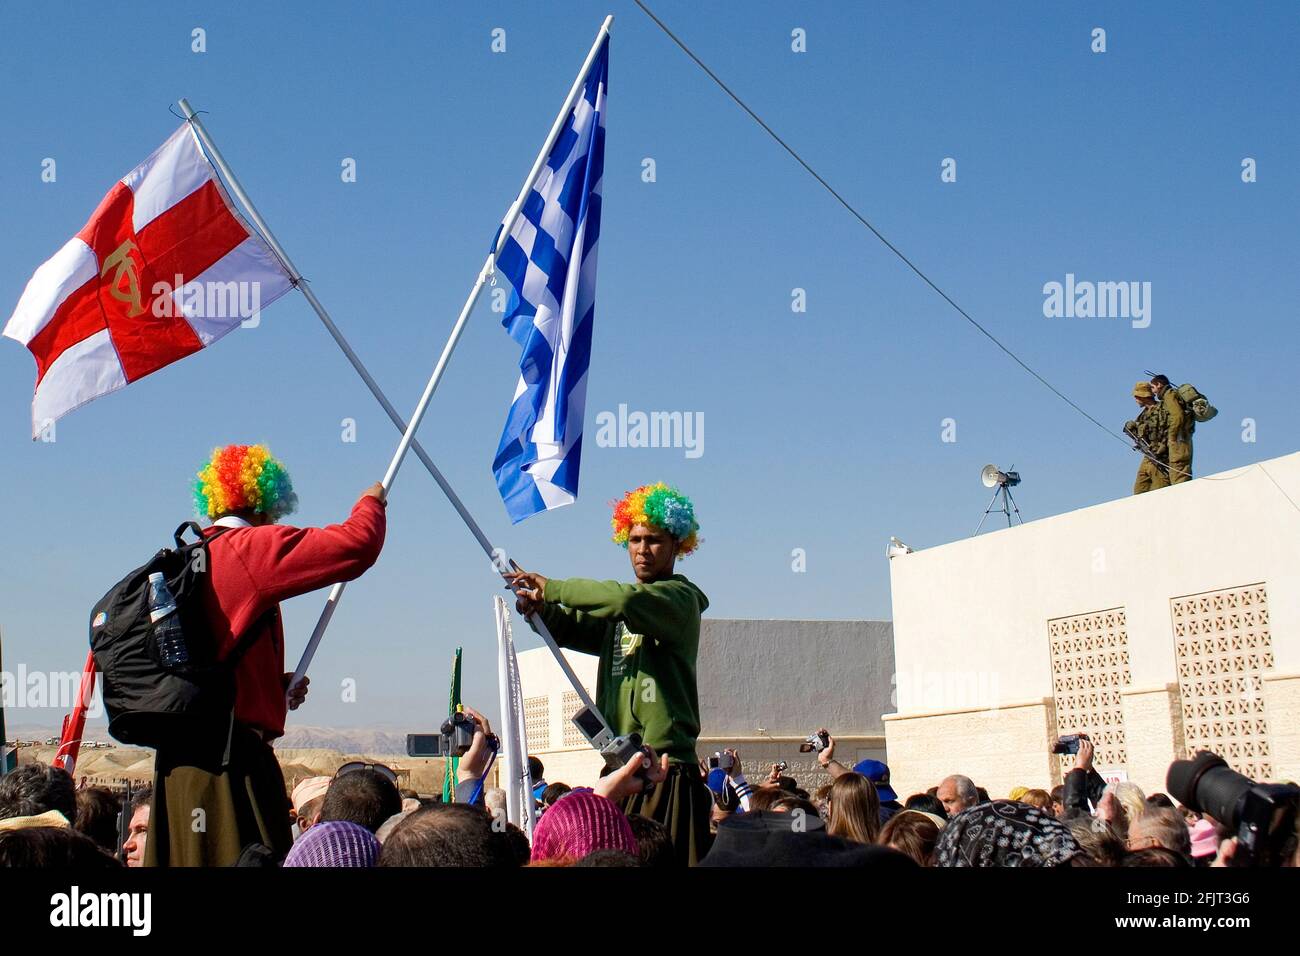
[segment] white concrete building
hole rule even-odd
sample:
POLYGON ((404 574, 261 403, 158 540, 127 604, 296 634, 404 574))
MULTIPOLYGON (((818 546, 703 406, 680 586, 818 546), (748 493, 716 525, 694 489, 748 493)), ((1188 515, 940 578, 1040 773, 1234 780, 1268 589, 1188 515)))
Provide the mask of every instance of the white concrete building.
POLYGON ((1046 787, 1061 781, 1062 760, 1048 753, 1058 734, 1086 731, 1098 745, 1097 767, 1125 775, 1148 792, 1164 791, 1167 764, 1198 749, 1215 750, 1240 772, 1257 779, 1300 780, 1300 453, 895 558, 890 561, 898 685, 897 710, 884 719, 894 786, 904 793, 932 786, 948 773, 963 772, 998 797, 1014 786, 1046 787))

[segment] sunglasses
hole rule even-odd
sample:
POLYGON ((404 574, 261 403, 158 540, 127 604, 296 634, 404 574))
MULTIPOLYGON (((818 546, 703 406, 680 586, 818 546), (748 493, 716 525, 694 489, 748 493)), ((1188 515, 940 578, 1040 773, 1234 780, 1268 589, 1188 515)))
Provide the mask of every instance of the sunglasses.
POLYGON ((394 770, 382 764, 354 761, 343 764, 334 775, 335 779, 348 773, 362 771, 372 771, 384 777, 394 785, 398 785, 398 775, 394 770))

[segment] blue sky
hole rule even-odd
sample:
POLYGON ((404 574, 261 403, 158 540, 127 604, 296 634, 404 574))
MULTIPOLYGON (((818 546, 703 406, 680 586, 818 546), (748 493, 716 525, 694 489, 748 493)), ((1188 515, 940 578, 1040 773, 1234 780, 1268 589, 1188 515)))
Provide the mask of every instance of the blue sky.
MULTIPOLYGON (((1046 391, 961 320, 748 119, 629 1, 555 3, 197 5, 175 2, 121 16, 104 7, 6 5, 0 64, 0 310, 5 318, 33 270, 82 225, 106 191, 178 126, 167 105, 188 96, 289 252, 399 409, 412 410, 503 213, 516 191, 604 14, 614 12, 597 312, 580 501, 511 528, 489 471, 517 374, 517 351, 484 301, 475 315, 419 435, 490 536, 526 565, 553 576, 630 577, 625 554, 608 542, 607 501, 645 480, 676 482, 696 499, 705 545, 679 568, 703 587, 718 617, 889 618, 885 544, 891 533, 920 548, 970 535, 989 499, 977 476, 985 462, 1016 466, 1025 479, 1017 497, 1027 520, 1127 495, 1138 459, 1046 391), (703 414, 705 450, 596 447, 595 415, 619 407, 703 414), (190 52, 193 28, 207 30, 207 53, 190 52), (57 160, 57 183, 40 181, 43 158, 57 160), (341 161, 356 159, 357 182, 341 182, 341 161), (492 29, 506 30, 506 53, 491 52, 492 29), (956 442, 940 441, 943 419, 956 419, 956 442), (791 311, 794 288, 806 289, 807 312, 791 311), (805 550, 806 572, 792 572, 793 549, 805 550), (656 182, 642 181, 644 158, 655 159, 656 182)), ((1292 4, 1203 5, 894 3, 730 4, 658 0, 651 6, 752 106, 956 300, 1070 396, 1115 430, 1132 414, 1131 385, 1150 367, 1196 383, 1222 411, 1197 433, 1196 470, 1203 474, 1297 450, 1293 375, 1297 345, 1297 103, 1300 9, 1292 4), (1152 321, 1044 318, 1042 285, 1070 274, 1086 280, 1151 282, 1152 321), (1106 29, 1107 52, 1090 51, 1092 28, 1106 29), (1241 182, 1244 157, 1257 160, 1258 182, 1241 182), (944 158, 957 159, 957 182, 940 182, 944 158), (793 29, 806 30, 807 53, 791 51, 793 29), (1242 441, 1242 419, 1255 419, 1256 442, 1242 441)), ((84 660, 88 608, 123 573, 146 559, 190 513, 188 480, 214 444, 264 440, 290 466, 302 503, 298 523, 337 521, 386 466, 398 436, 301 297, 270 306, 261 323, 63 419, 53 444, 27 438, 34 362, 16 342, 0 340, 0 613, 6 669, 73 670, 84 660), (356 419, 357 442, 341 442, 342 419, 356 419)), ((431 726, 442 714, 453 647, 465 646, 465 698, 495 712, 494 582, 471 537, 413 458, 391 495, 389 541, 378 567, 348 590, 313 670, 312 704, 293 719, 310 724, 431 726), (357 702, 339 700, 345 678, 356 680, 357 702)), ((285 605, 291 666, 320 610, 324 592, 285 605)), ((10 722, 56 721, 54 711, 9 712, 10 722)))

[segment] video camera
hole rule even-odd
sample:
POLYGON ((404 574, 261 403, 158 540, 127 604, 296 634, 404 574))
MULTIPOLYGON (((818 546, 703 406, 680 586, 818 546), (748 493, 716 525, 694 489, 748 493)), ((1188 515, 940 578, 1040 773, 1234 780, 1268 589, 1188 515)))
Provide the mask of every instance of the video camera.
POLYGON ((829 747, 830 743, 828 734, 818 732, 807 736, 804 742, 799 745, 799 753, 805 753, 813 752, 820 754, 829 747))
POLYGON ((449 716, 443 723, 438 734, 407 734, 407 755, 413 757, 462 757, 469 751, 479 724, 470 714, 458 711, 449 716))
MULTIPOLYGON (((642 737, 637 733, 615 736, 599 714, 585 705, 573 715, 572 722, 599 753, 611 773, 620 769, 636 756, 645 753, 642 737)), ((650 793, 655 786, 649 779, 647 772, 644 768, 636 775, 642 779, 643 793, 650 793)))
POLYGON ((1237 837, 1237 848, 1232 860, 1234 866, 1276 867, 1288 863, 1296 848, 1296 822, 1300 804, 1300 788, 1292 784, 1259 784, 1232 770, 1222 758, 1210 751, 1200 751, 1193 760, 1175 760, 1168 770, 1166 784, 1169 793, 1182 804, 1213 819, 1237 837))

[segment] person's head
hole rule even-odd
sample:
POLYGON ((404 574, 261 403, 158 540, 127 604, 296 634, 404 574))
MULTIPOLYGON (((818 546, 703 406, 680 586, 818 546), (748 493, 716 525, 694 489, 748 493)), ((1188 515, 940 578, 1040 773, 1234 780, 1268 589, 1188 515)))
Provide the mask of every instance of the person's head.
POLYGON ((1162 847, 1190 858, 1192 850, 1190 831, 1181 814, 1175 809, 1148 805, 1147 811, 1133 818, 1129 825, 1126 845, 1131 852, 1151 847, 1162 847))
POLYGON ((1064 785, 1058 784, 1051 789, 1050 794, 1052 805, 1052 813, 1059 818, 1064 814, 1064 785))
POLYGON ((890 769, 884 762, 873 759, 865 759, 860 761, 853 766, 853 771, 867 778, 876 788, 879 801, 884 803, 897 800, 897 794, 893 789, 890 783, 890 769))
POLYGON ((504 789, 494 787, 486 789, 483 793, 483 809, 493 818, 505 819, 507 811, 507 795, 504 789))
POLYGON ((76 869, 107 869, 120 867, 121 863, 103 849, 90 837, 72 828, 54 827, 29 827, 0 832, 0 868, 45 869, 61 868, 76 869))
POLYGON ((678 490, 660 482, 639 487, 628 492, 614 506, 612 521, 613 541, 628 550, 634 574, 643 584, 672 576, 676 559, 693 553, 699 545, 698 528, 692 501, 678 490))
POLYGON ((199 470, 193 483, 194 503, 198 514, 214 520, 225 516, 236 516, 254 525, 272 524, 296 510, 298 502, 287 469, 262 445, 229 445, 214 450, 210 458, 199 470))
POLYGON ((328 821, 315 824, 293 844, 283 864, 287 868, 369 868, 375 866, 380 850, 380 843, 370 830, 358 824, 345 821, 328 821))
POLYGON ((1126 834, 1129 825, 1147 810, 1146 796, 1139 786, 1130 782, 1122 781, 1108 785, 1107 789, 1112 791, 1116 800, 1124 811, 1124 819, 1121 824, 1121 831, 1126 834))
POLYGON ((1170 380, 1164 374, 1158 374, 1153 376, 1150 381, 1150 385, 1156 399, 1160 398, 1165 390, 1170 387, 1170 380))
POLYGON ((1024 803, 1042 810, 1054 816, 1056 815, 1053 807, 1051 795, 1047 791, 1040 789, 1029 789, 1019 798, 1019 802, 1024 803))
POLYGON ((1127 852, 1120 862, 1120 867, 1149 867, 1190 868, 1192 864, 1187 856, 1162 847, 1151 846, 1140 850, 1127 852))
POLYGON ((302 779, 293 789, 291 795, 291 801, 298 826, 304 832, 319 821, 322 807, 332 779, 328 776, 321 775, 302 779))
POLYGON ((1141 407, 1145 407, 1155 405, 1156 401, 1151 384, 1145 381, 1136 383, 1133 390, 1133 396, 1137 404, 1141 407))
POLYGON ((71 825, 77 814, 76 790, 72 777, 61 768, 38 763, 21 766, 0 778, 0 819, 21 816, 34 816, 53 810, 60 812, 71 825))
POLYGON ((1177 809, 1173 800, 1166 794, 1157 792, 1147 796, 1146 801, 1149 807, 1153 807, 1171 809, 1177 809))
POLYGON ((817 806, 810 800, 795 794, 782 794, 771 805, 769 810, 779 813, 799 814, 805 817, 812 816, 820 819, 821 815, 817 806))
POLYGON ((1114 827, 1097 818, 1079 817, 1065 822, 1075 840, 1081 848, 1083 856, 1091 866, 1112 867, 1118 866, 1124 857, 1126 850, 1124 842, 1114 827))
POLYGON ((544 766, 542 761, 538 758, 534 756, 528 756, 528 762, 530 781, 531 785, 535 786, 544 780, 544 766))
POLYGON ((633 868, 642 866, 641 862, 637 856, 621 850, 608 849, 594 851, 573 864, 578 868, 593 867, 605 868, 609 867, 620 868, 633 868))
POLYGON ((153 792, 151 787, 143 787, 133 793, 129 807, 130 813, 127 836, 122 847, 122 856, 127 867, 136 868, 143 867, 144 863, 150 819, 153 792))
POLYGON ((115 853, 118 848, 118 816, 121 811, 121 799, 112 791, 103 787, 89 787, 76 791, 76 811, 73 828, 94 840, 96 844, 109 853, 115 853))
POLYGON ((344 821, 355 823, 374 833, 391 817, 402 811, 402 801, 396 785, 385 775, 374 769, 358 769, 338 774, 329 784, 319 816, 319 822, 344 821))
POLYGON ((446 803, 412 812, 384 840, 378 860, 379 867, 465 867, 484 868, 507 867, 515 865, 510 844, 504 836, 493 831, 491 818, 480 809, 463 803, 446 803))
POLYGON ((946 815, 949 819, 953 818, 963 811, 974 806, 979 802, 978 791, 971 779, 961 775, 951 775, 943 780, 939 785, 936 796, 942 804, 946 815))
POLYGON ((548 808, 553 805, 562 797, 571 792, 572 788, 566 784, 561 782, 557 782, 548 785, 543 791, 541 798, 543 806, 548 808))
POLYGON ((928 865, 941 830, 933 815, 918 811, 903 810, 892 817, 883 827, 876 841, 881 845, 887 846, 905 854, 922 866, 928 865))
POLYGON ((637 854, 642 866, 654 868, 666 868, 675 866, 676 861, 670 834, 664 824, 639 814, 629 814, 627 819, 637 843, 638 849, 637 854))
POLYGON ((875 785, 861 774, 851 772, 838 775, 832 782, 829 803, 829 824, 827 829, 830 834, 859 843, 868 844, 875 842, 880 829, 879 814, 879 800, 875 785))
POLYGON ((932 793, 919 793, 908 797, 904 804, 906 809, 911 809, 934 814, 943 819, 947 820, 947 812, 942 802, 932 793))
POLYGON ((776 801, 786 796, 785 791, 778 787, 772 786, 761 786, 754 789, 750 795, 749 812, 770 810, 776 801))
POLYGON ((589 791, 575 791, 567 795, 543 814, 534 831, 532 850, 533 861, 566 855, 580 860, 594 850, 609 849, 621 850, 635 856, 638 852, 638 843, 623 811, 614 802, 589 791))

